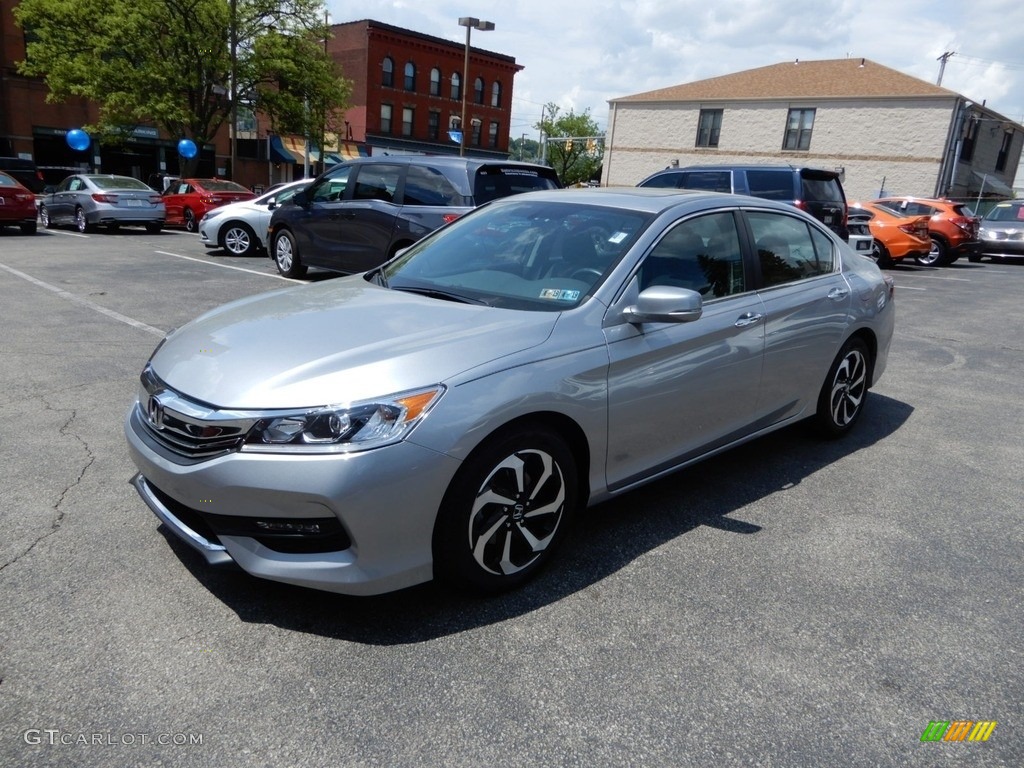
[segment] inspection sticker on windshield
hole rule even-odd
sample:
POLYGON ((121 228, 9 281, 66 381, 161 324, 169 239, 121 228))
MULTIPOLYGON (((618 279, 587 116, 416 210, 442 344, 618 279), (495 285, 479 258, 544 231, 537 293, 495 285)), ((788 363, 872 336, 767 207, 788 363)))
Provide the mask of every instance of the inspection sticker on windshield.
POLYGON ((543 289, 540 294, 540 299, 551 299, 565 301, 578 301, 580 294, 580 290, 558 289, 548 288, 550 289, 543 289))

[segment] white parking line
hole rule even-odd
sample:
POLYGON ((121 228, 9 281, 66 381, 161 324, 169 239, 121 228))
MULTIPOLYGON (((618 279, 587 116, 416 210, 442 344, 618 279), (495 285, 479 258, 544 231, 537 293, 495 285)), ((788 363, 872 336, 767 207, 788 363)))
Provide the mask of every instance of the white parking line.
POLYGON ((155 251, 156 253, 182 259, 188 260, 222 268, 245 272, 261 276, 274 278, 286 281, 292 283, 308 283, 311 281, 303 280, 296 280, 275 274, 271 274, 226 264, 221 264, 216 262, 166 251, 155 251))
POLYGON ((937 275, 915 275, 915 279, 937 279, 950 281, 971 282, 972 280, 968 278, 963 278, 949 277, 937 275))
POLYGON ((89 235, 81 234, 81 233, 65 231, 54 229, 48 229, 45 231, 49 234, 51 234, 76 237, 89 239, 89 235))
POLYGON ((118 321, 162 338, 166 335, 166 332, 149 325, 126 316, 68 292, 58 287, 33 277, 3 264, 0 264, 0 268, 13 275, 29 282, 37 286, 53 292, 61 298, 92 310, 118 321))
POLYGON ((905 285, 897 282, 896 286, 899 291, 908 290, 927 291, 928 289, 920 287, 914 287, 905 285))

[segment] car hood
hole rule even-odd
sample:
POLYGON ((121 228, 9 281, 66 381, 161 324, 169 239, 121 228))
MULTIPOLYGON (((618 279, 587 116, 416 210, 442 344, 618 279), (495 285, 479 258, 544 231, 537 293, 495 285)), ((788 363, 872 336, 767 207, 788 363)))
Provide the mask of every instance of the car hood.
POLYGON ((462 304, 389 290, 367 282, 359 275, 247 298, 216 309, 171 333, 152 358, 153 371, 170 387, 187 396, 213 406, 232 409, 299 408, 351 402, 442 382, 464 371, 542 343, 550 334, 559 313, 529 312, 462 304))

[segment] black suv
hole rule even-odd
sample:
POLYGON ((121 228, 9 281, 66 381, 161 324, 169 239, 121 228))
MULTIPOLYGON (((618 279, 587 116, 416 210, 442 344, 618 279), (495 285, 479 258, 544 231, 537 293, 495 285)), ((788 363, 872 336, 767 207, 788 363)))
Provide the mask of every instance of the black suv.
POLYGON ((848 207, 839 174, 830 170, 790 166, 750 165, 706 165, 666 169, 650 176, 639 183, 639 187, 681 188, 742 194, 789 203, 807 212, 829 227, 845 241, 849 239, 847 224, 848 207))
POLYGON ((15 157, 0 157, 0 170, 13 177, 36 195, 43 193, 44 189, 43 177, 32 160, 15 157))
POLYGON ((481 204, 497 198, 529 191, 560 188, 556 173, 549 167, 517 162, 446 156, 403 155, 362 158, 336 165, 315 179, 307 189, 294 195, 291 201, 273 211, 268 232, 269 254, 284 277, 302 277, 310 265, 344 273, 355 273, 372 269, 431 232, 481 204))

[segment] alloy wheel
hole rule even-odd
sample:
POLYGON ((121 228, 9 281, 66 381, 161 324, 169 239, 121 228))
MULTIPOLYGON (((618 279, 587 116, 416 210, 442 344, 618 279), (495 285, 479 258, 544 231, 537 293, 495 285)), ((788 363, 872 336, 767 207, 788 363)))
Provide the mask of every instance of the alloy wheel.
POLYGON ((829 408, 832 421, 840 429, 845 428, 855 420, 863 403, 867 388, 867 360, 862 350, 858 347, 850 347, 836 368, 832 381, 829 408))
POLYGON ((565 512, 566 487, 562 469, 550 453, 537 449, 524 449, 507 456, 494 467, 479 488, 469 516, 468 543, 474 560, 484 571, 499 576, 508 576, 524 570, 541 558, 555 536, 565 512))
POLYGON ((293 261, 292 242, 288 237, 280 236, 275 243, 275 259, 279 268, 283 272, 287 272, 291 270, 293 261))
POLYGON ((238 256, 247 254, 252 247, 252 241, 248 229, 242 226, 235 225, 230 227, 226 232, 224 238, 224 246, 227 251, 238 256))

